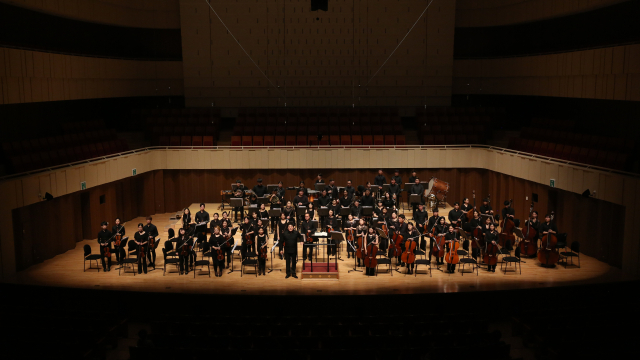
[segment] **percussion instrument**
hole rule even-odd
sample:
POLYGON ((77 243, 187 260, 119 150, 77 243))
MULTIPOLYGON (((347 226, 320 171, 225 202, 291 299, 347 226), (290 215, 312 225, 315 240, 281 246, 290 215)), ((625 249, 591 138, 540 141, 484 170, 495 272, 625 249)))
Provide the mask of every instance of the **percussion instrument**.
POLYGON ((435 195, 436 199, 441 201, 445 200, 450 188, 449 183, 443 181, 434 177, 430 179, 428 187, 425 191, 424 195, 428 200, 429 195, 435 195))

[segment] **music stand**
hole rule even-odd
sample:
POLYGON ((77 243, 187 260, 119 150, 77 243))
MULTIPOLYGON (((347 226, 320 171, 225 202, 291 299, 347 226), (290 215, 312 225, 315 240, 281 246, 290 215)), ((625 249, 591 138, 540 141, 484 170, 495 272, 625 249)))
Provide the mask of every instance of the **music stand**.
POLYGON ((341 207, 340 210, 340 216, 344 216, 347 217, 350 213, 351 215, 351 211, 349 207, 341 207))
POLYGON ((344 235, 342 232, 338 231, 334 231, 329 233, 330 236, 333 242, 334 242, 333 246, 335 246, 337 251, 336 252, 336 258, 341 261, 345 261, 341 258, 341 243, 345 240, 344 235))
POLYGON ((324 183, 315 183, 315 190, 319 192, 320 194, 323 191, 326 186, 326 184, 324 183))
POLYGON ((259 209, 257 205, 258 204, 252 204, 247 207, 247 216, 251 218, 251 217, 253 213, 257 213, 259 209))
POLYGON ((269 202, 269 198, 267 197, 258 197, 257 200, 257 204, 259 205, 263 204, 267 205, 269 202))
POLYGON ((373 207, 369 206, 363 206, 362 209, 362 216, 367 219, 369 219, 372 217, 373 213, 373 207))
POLYGON ((390 184, 383 184, 382 186, 381 193, 383 194, 389 192, 390 184))
MULTIPOLYGON (((232 208, 242 208, 243 206, 243 198, 230 198, 230 202, 229 203, 232 208)), ((233 219, 234 221, 234 222, 238 223, 237 219, 233 219)), ((245 214, 241 214, 241 217, 245 216, 243 215, 245 214)))
MULTIPOLYGON (((268 209, 268 213, 270 217, 270 218, 274 218, 279 219, 282 213, 281 208, 274 208, 269 210, 268 209)), ((275 229, 270 229, 272 230, 271 234, 275 233, 276 230, 277 232, 277 221, 276 224, 275 229)), ((269 223, 271 227, 271 220, 269 223)))
POLYGON ((270 194, 274 191, 273 190, 278 188, 278 184, 268 184, 267 187, 267 193, 270 194))
POLYGON ((307 208, 308 207, 303 206, 299 206, 295 205, 296 207, 296 215, 297 219, 303 219, 304 217, 305 212, 307 208))
POLYGON ((328 218, 328 211, 329 211, 328 207, 316 207, 317 213, 320 219, 321 224, 319 225, 322 227, 324 227, 324 221, 327 216, 328 218))
MULTIPOLYGON (((410 190, 412 185, 414 185, 414 183, 405 183, 405 187, 401 190, 405 192, 408 194, 407 199, 407 205, 409 205, 409 196, 411 193, 411 191, 410 190)), ((403 210, 405 209, 404 204, 403 202, 403 210)))

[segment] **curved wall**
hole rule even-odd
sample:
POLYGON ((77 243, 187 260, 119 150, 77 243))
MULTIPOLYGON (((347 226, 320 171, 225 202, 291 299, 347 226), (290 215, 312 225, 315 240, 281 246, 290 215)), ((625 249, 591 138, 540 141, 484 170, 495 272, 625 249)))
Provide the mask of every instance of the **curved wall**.
POLYGON ((596 9, 618 3, 629 1, 630 0, 593 0, 587 1, 565 0, 456 0, 456 27, 473 27, 496 26, 529 22, 572 14, 596 9))
POLYGON ((168 29, 180 29, 179 0, 0 0, 2 2, 69 18, 98 23, 123 26, 168 29))

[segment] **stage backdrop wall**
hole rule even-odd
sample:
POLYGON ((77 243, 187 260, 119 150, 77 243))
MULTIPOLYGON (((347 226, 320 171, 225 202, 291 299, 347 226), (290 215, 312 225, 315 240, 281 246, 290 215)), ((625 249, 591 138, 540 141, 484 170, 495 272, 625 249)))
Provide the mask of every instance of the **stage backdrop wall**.
MULTIPOLYGON (((95 238, 99 222, 120 216, 127 220, 138 216, 175 211, 194 202, 216 202, 220 200, 219 189, 229 189, 231 182, 239 178, 251 185, 260 176, 268 183, 282 179, 287 185, 296 185, 301 178, 310 184, 320 170, 328 178, 334 177, 339 184, 350 178, 357 184, 372 180, 378 168, 383 168, 388 173, 395 168, 401 168, 405 180, 414 165, 424 179, 435 176, 451 183, 450 201, 459 201, 475 189, 479 196, 492 195, 494 208, 499 208, 498 202, 512 197, 518 217, 524 218, 529 206, 528 196, 537 193, 540 201, 535 207, 541 212, 557 209, 559 227, 570 234, 570 240, 581 240, 585 252, 635 275, 639 273, 639 248, 640 236, 633 225, 640 214, 640 180, 635 176, 581 166, 493 148, 455 147, 425 148, 410 147, 378 149, 351 148, 241 149, 224 148, 195 150, 159 149, 125 153, 101 160, 12 179, 5 179, 0 185, 0 237, 3 278, 10 278, 18 269, 54 255, 70 244, 48 250, 46 254, 29 255, 29 248, 16 250, 16 244, 20 244, 20 225, 31 218, 40 219, 56 212, 70 216, 78 206, 85 215, 84 219, 75 219, 72 226, 82 226, 82 230, 74 230, 74 242, 79 234, 84 238, 95 238), (57 197, 79 194, 75 204, 50 208, 40 203, 40 198, 47 191, 57 197), (586 188, 597 192, 597 199, 587 199, 579 196, 586 188), (619 220, 612 233, 607 231, 613 219, 619 220), (556 188, 548 188, 549 179, 554 179, 556 188), (86 181, 87 190, 80 191, 81 181, 86 181), (99 204, 100 195, 105 195, 105 204, 99 204), (34 209, 19 209, 33 204, 34 209), (21 257, 18 267, 16 253, 21 257), (137 175, 131 176, 135 167, 137 175)), ((54 226, 48 233, 59 235, 54 226)), ((53 240, 43 237, 34 241, 53 240)))

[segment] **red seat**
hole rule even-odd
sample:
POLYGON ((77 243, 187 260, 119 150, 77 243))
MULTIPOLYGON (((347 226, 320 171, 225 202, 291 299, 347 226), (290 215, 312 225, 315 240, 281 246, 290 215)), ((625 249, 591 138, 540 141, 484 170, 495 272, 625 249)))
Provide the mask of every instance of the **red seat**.
POLYGON ((373 145, 373 136, 371 135, 362 135, 362 145, 364 145, 368 146, 373 145))
POLYGON ((158 137, 158 145, 161 146, 168 146, 170 145, 170 141, 168 136, 162 136, 158 137))
POLYGON ((192 139, 192 146, 203 146, 203 140, 202 136, 193 136, 192 139))
POLYGON ((434 145, 444 145, 445 143, 445 137, 443 134, 439 134, 434 136, 434 145))
POLYGON ((456 144, 456 142, 455 135, 451 133, 446 133, 445 136, 445 144, 448 145, 452 145, 456 144))
POLYGON ((391 146, 395 145, 395 136, 392 134, 385 134, 384 137, 385 145, 389 145, 391 146))
POLYGON ((274 140, 275 146, 285 146, 286 143, 285 136, 280 135, 276 135, 274 140))
POLYGON ((186 136, 181 136, 181 141, 180 145, 183 146, 191 146, 192 144, 192 137, 190 136, 188 136, 184 135, 186 136))
POLYGON ((561 159, 566 160, 570 160, 573 147, 574 146, 569 145, 565 145, 563 148, 563 150, 561 155, 561 159))
POLYGON ((573 147, 571 151, 570 158, 571 161, 577 162, 581 162, 580 159, 580 153, 582 148, 580 147, 573 147))
POLYGON ((384 136, 382 135, 373 135, 373 140, 374 144, 372 145, 384 145, 384 136))
POLYGON ((466 134, 456 134, 455 137, 455 143, 458 144, 466 144, 468 143, 467 136, 466 134))
POLYGON ((423 136, 423 145, 433 145, 435 144, 435 140, 434 135, 430 134, 428 134, 423 136))
POLYGON ((242 146, 252 146, 252 136, 244 135, 242 137, 242 146))
POLYGON ((264 136, 263 139, 263 145, 266 146, 274 146, 275 142, 274 141, 274 136, 268 135, 270 136, 264 136))
POLYGON ((253 136, 253 146, 263 146, 264 144, 264 137, 262 136, 253 136))
POLYGON ((340 138, 340 144, 346 146, 347 146, 351 145, 351 136, 349 135, 341 135, 340 138))
POLYGON ((329 141, 332 146, 340 145, 340 136, 338 135, 330 135, 329 141))
POLYGON ((360 135, 351 135, 351 141, 352 145, 356 145, 359 146, 363 144, 362 136, 360 135))
POLYGON ((297 135, 297 142, 296 142, 298 146, 307 146, 308 144, 308 139, 307 135, 297 135))
POLYGON ((231 136, 231 146, 241 146, 242 144, 242 138, 241 136, 233 135, 235 136, 231 136))
POLYGON ((213 136, 203 136, 202 139, 202 145, 208 147, 215 146, 214 140, 213 136))
POLYGON ((285 141, 286 146, 295 146, 297 142, 296 136, 294 135, 287 135, 285 141))

